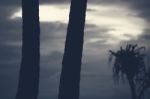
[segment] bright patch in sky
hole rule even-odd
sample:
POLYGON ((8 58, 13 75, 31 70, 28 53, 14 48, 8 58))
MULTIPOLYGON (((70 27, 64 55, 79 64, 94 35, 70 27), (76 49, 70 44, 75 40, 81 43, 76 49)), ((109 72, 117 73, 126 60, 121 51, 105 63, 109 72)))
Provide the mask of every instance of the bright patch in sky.
MULTIPOLYGON (((109 35, 107 38, 105 38, 107 44, 115 44, 120 42, 121 41, 127 41, 133 39, 137 39, 138 36, 144 31, 146 23, 145 20, 137 16, 136 12, 132 11, 132 10, 127 8, 123 6, 122 7, 115 5, 103 6, 101 5, 88 5, 87 17, 86 18, 87 22, 85 23, 95 25, 98 27, 104 27, 110 29, 107 33, 103 33, 109 35)), ((60 22, 65 23, 67 24, 69 16, 69 9, 68 5, 40 5, 40 21, 43 22, 60 22)), ((22 9, 18 10, 11 16, 11 19, 21 18, 22 17, 21 12, 22 14, 21 10, 22 9)), ((92 38, 87 42, 94 43, 102 40, 104 38, 100 38, 96 37, 97 38, 92 38)))

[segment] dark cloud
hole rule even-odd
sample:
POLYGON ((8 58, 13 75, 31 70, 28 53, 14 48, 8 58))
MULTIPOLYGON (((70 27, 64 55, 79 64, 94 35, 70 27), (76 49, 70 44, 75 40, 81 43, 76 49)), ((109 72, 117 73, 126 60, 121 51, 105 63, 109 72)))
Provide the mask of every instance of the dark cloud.
POLYGON ((143 17, 144 18, 149 20, 150 18, 150 1, 148 0, 128 0, 129 4, 131 4, 131 7, 139 12, 139 16, 143 17))
POLYGON ((49 23, 41 23, 41 30, 42 34, 41 37, 42 40, 51 40, 60 39, 64 39, 65 37, 67 26, 67 24, 59 22, 51 22, 49 23))
POLYGON ((149 44, 150 40, 150 30, 148 29, 147 29, 144 31, 143 32, 141 35, 140 34, 136 40, 130 40, 129 42, 134 44, 138 44, 140 46, 145 46, 147 50, 148 49, 149 51, 150 46, 149 44))
MULTIPOLYGON (((87 24, 85 28, 85 44, 87 42, 91 45, 89 41, 95 38, 98 39, 102 39, 99 41, 93 42, 96 44, 101 44, 99 45, 104 44, 105 44, 110 36, 109 34, 106 34, 110 31, 114 29, 107 27, 102 27, 104 26, 100 27, 99 25, 99 27, 95 25, 91 24, 87 24)), ((89 47, 90 48, 93 46, 89 47)))
MULTIPOLYGON (((10 0, 12 1, 8 0, 1 0, 0 3, 1 6, 21 6, 21 0, 10 0)), ((40 4, 41 4, 45 3, 43 4, 47 3, 46 4, 48 3, 53 4, 57 4, 55 3, 59 4, 63 4, 71 1, 69 0, 39 0, 40 4)))
POLYGON ((4 18, 4 15, 2 19, 2 16, 0 20, 1 21, 0 28, 0 88, 1 86, 0 94, 0 98, 5 99, 10 99, 14 98, 15 94, 16 94, 18 73, 19 73, 19 68, 21 56, 21 49, 20 42, 18 45, 18 41, 19 43, 21 39, 21 32, 20 23, 18 22, 8 20, 4 18))
POLYGON ((139 36, 139 40, 140 39, 144 40, 148 42, 150 41, 150 29, 148 29, 144 31, 145 32, 141 34, 143 35, 139 36))
POLYGON ((10 0, 12 1, 8 0, 1 0, 0 3, 1 6, 14 6, 21 5, 21 0, 10 0))
MULTIPOLYGON (((103 54, 103 58, 99 56, 95 58, 100 58, 96 61, 92 62, 87 61, 85 64, 84 62, 82 66, 81 81, 81 99, 92 99, 90 98, 97 99, 120 99, 121 96, 125 96, 124 99, 126 99, 129 95, 127 86, 125 89, 126 83, 124 86, 120 85, 118 86, 114 86, 114 83, 112 78, 111 67, 108 66, 107 56, 106 55, 104 56, 103 54)), ((89 57, 91 56, 87 56, 85 57, 89 57)), ((94 57, 93 59, 90 60, 94 60, 94 57)))
POLYGON ((57 51, 55 51, 51 52, 49 55, 43 56, 41 56, 41 65, 40 80, 40 88, 39 99, 48 99, 48 97, 52 97, 51 98, 53 97, 53 99, 57 99, 58 88, 59 82, 60 70, 61 72, 60 68, 61 68, 62 55, 63 55, 62 53, 57 51))

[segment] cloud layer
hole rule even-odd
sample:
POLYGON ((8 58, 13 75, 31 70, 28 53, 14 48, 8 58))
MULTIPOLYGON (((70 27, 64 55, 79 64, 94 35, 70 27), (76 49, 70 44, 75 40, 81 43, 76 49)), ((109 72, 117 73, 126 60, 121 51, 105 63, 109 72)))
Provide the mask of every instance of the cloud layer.
MULTIPOLYGON (((83 56, 83 62, 81 76, 81 99, 124 99, 129 99, 130 93, 127 83, 124 85, 121 84, 116 87, 112 79, 111 67, 108 66, 108 50, 111 49, 115 50, 119 48, 120 44, 125 44, 128 42, 137 43, 141 45, 147 46, 149 49, 148 43, 150 40, 150 32, 149 25, 148 21, 150 20, 150 1, 146 0, 114 0, 112 3, 112 0, 89 0, 87 16, 87 21, 85 31, 85 40, 83 56)), ((49 21, 41 21, 41 61, 40 84, 40 90, 39 99, 47 99, 51 98, 53 99, 57 99, 59 80, 61 69, 61 64, 64 48, 69 10, 69 0, 40 0, 40 4, 47 4, 50 9, 44 8, 42 9, 46 12, 43 12, 44 19, 49 21), (57 13, 54 17, 51 13, 57 13)), ((15 17, 11 19, 10 17, 16 13, 20 11, 21 1, 15 0, 12 1, 8 0, 0 0, 0 11, 4 13, 0 15, 0 88, 0 99, 11 99, 15 97, 17 87, 18 79, 18 75, 20 66, 21 52, 21 42, 22 36, 21 32, 22 30, 21 19, 15 17)))

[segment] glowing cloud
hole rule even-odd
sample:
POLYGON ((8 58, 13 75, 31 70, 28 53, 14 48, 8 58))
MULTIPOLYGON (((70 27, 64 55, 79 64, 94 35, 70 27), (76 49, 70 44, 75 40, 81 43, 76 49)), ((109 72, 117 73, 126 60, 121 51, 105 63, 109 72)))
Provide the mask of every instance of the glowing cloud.
MULTIPOLYGON (((64 22, 66 23, 68 19, 68 14, 67 16, 68 10, 67 8, 63 9, 65 8, 60 8, 57 6, 51 5, 53 6, 49 5, 40 5, 39 14, 41 23, 42 22, 53 22, 57 21, 64 22)), ((18 11, 13 14, 10 18, 12 19, 21 18, 22 16, 22 12, 20 8, 18 11)))
MULTIPOLYGON (((107 39, 106 42, 107 43, 114 43, 114 44, 118 43, 123 40, 129 41, 127 40, 135 39, 144 31, 146 23, 142 18, 137 17, 136 13, 130 9, 127 8, 122 6, 122 7, 115 6, 109 5, 110 6, 94 5, 88 5, 88 9, 90 9, 87 13, 86 23, 89 24, 93 24, 99 27, 105 26, 106 27, 111 28, 113 29, 106 33, 110 35, 107 39)), ((69 6, 67 5, 40 5, 40 21, 43 22, 60 22, 65 23, 67 24, 69 16, 69 6)), ((22 13, 21 9, 18 9, 11 17, 10 15, 10 19, 14 20, 14 19, 23 17, 22 16, 21 12, 22 13)), ((88 42, 94 43, 103 39, 101 38, 95 37, 97 38, 91 38, 88 42)))

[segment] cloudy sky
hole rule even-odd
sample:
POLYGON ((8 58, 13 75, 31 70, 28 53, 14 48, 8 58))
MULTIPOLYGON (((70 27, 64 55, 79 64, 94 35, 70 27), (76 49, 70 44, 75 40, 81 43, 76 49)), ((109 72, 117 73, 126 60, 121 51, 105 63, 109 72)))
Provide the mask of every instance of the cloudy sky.
MULTIPOLYGON (((110 49, 117 50, 120 45, 125 45, 128 43, 136 43, 142 46, 147 46, 147 54, 150 54, 148 42, 150 42, 150 4, 150 0, 89 0, 88 3, 85 32, 84 47, 82 64, 81 81, 81 92, 80 99, 129 99, 130 93, 127 83, 116 85, 112 79, 112 75, 111 66, 108 65, 108 50, 110 49)), ((40 0, 40 11, 41 33, 41 61, 40 84, 40 88, 39 99, 57 99, 59 82, 61 67, 62 58, 64 49, 64 45, 68 20, 70 1, 68 0, 40 0)), ((21 4, 21 0, 1 0, 0 3, 0 61, 0 99, 14 99, 16 93, 18 81, 18 77, 20 65, 21 55, 22 33, 21 4)))

